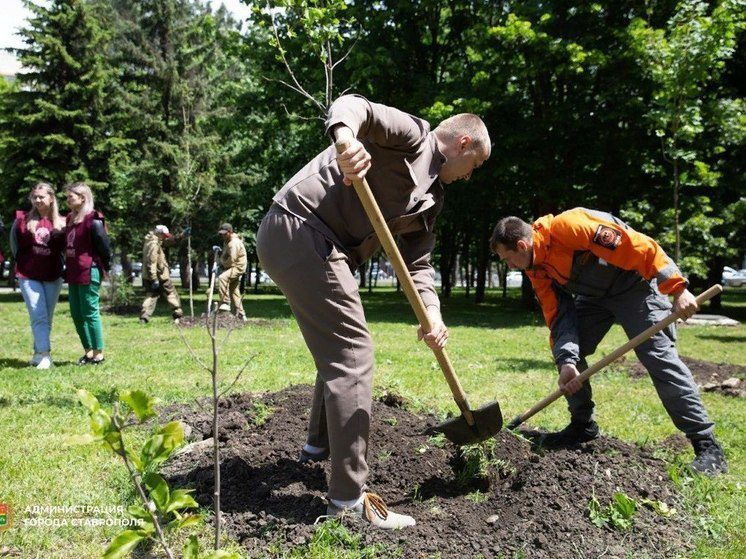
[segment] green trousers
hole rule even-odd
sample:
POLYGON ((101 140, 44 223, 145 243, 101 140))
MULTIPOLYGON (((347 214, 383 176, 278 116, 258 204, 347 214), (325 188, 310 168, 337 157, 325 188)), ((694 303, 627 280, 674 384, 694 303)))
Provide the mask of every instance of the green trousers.
POLYGON ((91 270, 91 283, 87 285, 69 284, 69 301, 71 314, 75 327, 84 349, 89 350, 104 350, 103 332, 99 308, 99 293, 101 282, 101 274, 97 266, 93 266, 91 270))

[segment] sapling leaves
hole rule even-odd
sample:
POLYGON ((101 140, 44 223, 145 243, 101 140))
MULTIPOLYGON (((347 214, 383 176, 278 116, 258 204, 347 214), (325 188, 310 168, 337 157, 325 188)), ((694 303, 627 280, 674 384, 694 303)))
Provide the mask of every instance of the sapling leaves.
POLYGON ((95 412, 100 408, 100 404, 98 400, 94 395, 87 391, 82 389, 78 389, 77 394, 78 398, 82 405, 87 408, 89 412, 95 412))
POLYGON ((140 530, 126 530, 115 537, 104 552, 103 559, 120 559, 125 556, 135 548, 141 541, 148 536, 140 530))
POLYGON ((151 472, 143 475, 143 481, 148 490, 149 494, 160 514, 165 515, 170 499, 170 490, 167 483, 163 477, 157 474, 151 472))
POLYGON ((171 495, 168 504, 166 508, 166 512, 175 512, 180 511, 183 509, 199 507, 197 501, 189 494, 194 490, 178 489, 171 492, 171 495))
POLYGON ((154 409, 155 400, 142 391, 138 390, 128 391, 123 392, 120 396, 120 400, 129 406, 135 414, 139 422, 141 423, 157 415, 154 409))
POLYGON ((213 551, 204 556, 200 556, 199 542, 196 536, 192 535, 189 538, 183 549, 183 559, 241 559, 240 555, 234 552, 222 550, 213 551))
MULTIPOLYGON (((89 412, 91 433, 83 436, 71 437, 71 441, 76 443, 101 441, 123 460, 140 497, 140 502, 128 507, 129 516, 137 521, 138 529, 126 530, 115 537, 104 552, 103 559, 119 559, 127 555, 144 539, 159 541, 170 559, 174 556, 165 539, 164 531, 183 528, 202 522, 199 514, 185 515, 189 510, 199 506, 187 489, 171 490, 164 478, 156 472, 158 465, 165 461, 184 440, 184 426, 179 422, 175 421, 162 426, 146 440, 139 452, 124 445, 123 430, 132 424, 126 421, 133 412, 140 423, 157 415, 154 409, 156 400, 139 390, 123 392, 115 403, 111 414, 102 408, 99 400, 86 390, 79 390, 76 396, 89 412)), ((221 555, 214 558, 231 557, 233 555, 221 555)))
POLYGON ((149 438, 144 445, 141 452, 141 460, 145 468, 153 467, 158 465, 165 461, 178 446, 183 442, 184 436, 183 425, 179 422, 171 422, 163 427, 154 435, 149 438))

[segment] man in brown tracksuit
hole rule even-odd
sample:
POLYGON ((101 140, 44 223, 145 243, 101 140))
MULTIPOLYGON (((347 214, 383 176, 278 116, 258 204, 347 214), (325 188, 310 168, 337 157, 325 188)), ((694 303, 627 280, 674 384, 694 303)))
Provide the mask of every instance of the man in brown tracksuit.
POLYGON ((179 297, 170 278, 170 268, 163 249, 164 246, 173 246, 181 239, 183 235, 172 236, 165 225, 158 225, 146 235, 143 247, 142 278, 146 296, 142 306, 140 322, 144 324, 148 322, 154 311, 159 297, 164 294, 172 310, 172 316, 174 320, 180 319, 183 315, 179 297))
POLYGON ((247 268, 247 255, 245 247, 242 241, 235 233, 230 223, 223 223, 218 232, 224 240, 224 245, 220 259, 220 264, 223 271, 217 278, 220 301, 219 311, 230 311, 232 301, 236 316, 242 320, 246 320, 240 292, 240 280, 247 268))
POLYGON ((366 461, 372 398, 373 346, 353 271, 381 246, 350 182, 365 175, 393 234, 399 236, 400 250, 435 327, 430 333, 418 333, 431 347, 443 347, 448 335, 440 314, 439 301, 433 285, 434 271, 429 259, 435 243, 433 225, 443 203, 443 184, 465 179, 490 156, 490 140, 483 122, 474 114, 458 114, 446 120, 432 132, 427 121, 354 95, 339 98, 329 109, 325 130, 332 140, 347 140, 351 147, 338 156, 334 145, 319 154, 280 189, 258 232, 257 251, 262 266, 285 294, 317 367, 317 379, 306 444, 301 453, 301 461, 331 459, 328 514, 335 515, 346 510, 380 528, 398 528, 414 524, 413 518, 388 511, 379 497, 365 490, 368 468, 366 461))

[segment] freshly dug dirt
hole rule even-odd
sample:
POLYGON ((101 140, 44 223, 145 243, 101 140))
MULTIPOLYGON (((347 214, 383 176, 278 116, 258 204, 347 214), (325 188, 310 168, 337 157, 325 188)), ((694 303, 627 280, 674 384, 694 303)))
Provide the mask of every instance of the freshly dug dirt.
MULTIPOLYGON (((682 357, 683 362, 689 367, 695 380, 703 392, 716 392, 724 395, 742 398, 746 396, 746 367, 731 364, 721 363, 720 364, 688 357, 682 357)), ((643 378, 648 376, 648 372, 638 360, 626 360, 622 358, 619 362, 633 378, 643 378)))
MULTIPOLYGON (((458 482, 465 460, 457 447, 426 437, 421 431, 437 422, 434 416, 417 416, 400 407, 401 400, 389 395, 386 402, 374 402, 369 451, 370 489, 380 494, 393 510, 414 515, 417 525, 404 531, 384 532, 345 519, 352 531, 360 533, 365 544, 386 546, 378 557, 428 558, 513 557, 566 559, 583 557, 628 558, 664 558, 688 555, 693 525, 681 512, 667 518, 640 504, 631 529, 625 532, 607 526, 598 527, 589 520, 588 505, 593 496, 606 508, 617 490, 638 501, 649 499, 675 507, 678 497, 666 474, 666 463, 652 456, 652 452, 608 437, 570 449, 551 451, 534 450, 527 441, 503 431, 497 436, 492 463, 486 475, 458 482)), ((253 556, 264 554, 271 543, 289 549, 307 544, 315 531, 314 521, 324 514, 329 463, 301 465, 295 460, 304 441, 312 389, 308 386, 293 386, 275 394, 233 396, 223 401, 221 436, 222 468, 221 500, 227 529, 253 556)), ((213 475, 210 440, 172 458, 165 468, 165 475, 174 485, 192 487, 200 504, 211 507, 213 475)), ((184 407, 167 409, 162 419, 181 419, 191 427, 191 439, 197 441, 211 438, 210 411, 184 407)))
MULTIPOLYGON (((217 314, 217 326, 219 329, 238 328, 243 328, 246 323, 232 314, 226 312, 222 312, 217 314)), ((205 327, 205 322, 206 318, 203 313, 201 316, 195 317, 186 316, 181 318, 178 325, 184 328, 205 327)), ((210 327, 212 326, 212 319, 209 319, 210 327)))

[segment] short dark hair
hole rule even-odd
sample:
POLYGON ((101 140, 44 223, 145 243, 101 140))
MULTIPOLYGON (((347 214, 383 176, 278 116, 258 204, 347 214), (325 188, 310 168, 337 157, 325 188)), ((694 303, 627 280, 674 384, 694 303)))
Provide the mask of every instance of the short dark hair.
POLYGON ((490 247, 492 251, 496 253, 498 245, 502 245, 509 250, 516 250, 518 241, 524 239, 530 239, 532 235, 532 229, 531 225, 519 218, 514 216, 509 216, 501 219, 495 227, 490 242, 490 247))

